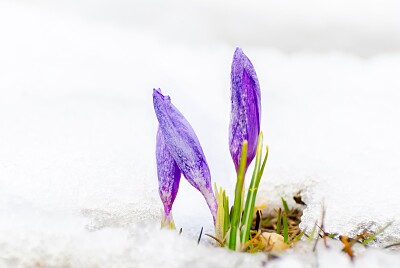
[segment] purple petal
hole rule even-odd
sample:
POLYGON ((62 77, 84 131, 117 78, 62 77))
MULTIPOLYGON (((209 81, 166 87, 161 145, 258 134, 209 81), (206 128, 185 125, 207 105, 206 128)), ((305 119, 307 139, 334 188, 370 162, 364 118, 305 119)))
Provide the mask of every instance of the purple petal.
POLYGON ((234 54, 231 73, 231 114, 229 130, 229 142, 230 152, 235 165, 236 170, 238 170, 242 144, 244 140, 248 141, 247 168, 255 157, 258 137, 260 130, 260 124, 261 106, 260 101, 261 97, 260 88, 257 76, 253 66, 250 61, 240 48, 237 48, 234 54))
POLYGON ((173 203, 176 197, 178 191, 181 174, 180 170, 172 156, 169 152, 165 144, 163 136, 159 126, 157 133, 156 142, 156 154, 157 168, 159 187, 159 194, 164 206, 164 210, 166 218, 169 218, 173 203))
POLYGON ((190 184, 202 193, 210 209, 215 221, 217 206, 211 183, 211 177, 209 168, 204 154, 199 141, 193 129, 185 118, 173 104, 172 104, 169 96, 163 96, 160 90, 153 90, 153 102, 155 111, 164 139, 166 146, 183 174, 190 184))

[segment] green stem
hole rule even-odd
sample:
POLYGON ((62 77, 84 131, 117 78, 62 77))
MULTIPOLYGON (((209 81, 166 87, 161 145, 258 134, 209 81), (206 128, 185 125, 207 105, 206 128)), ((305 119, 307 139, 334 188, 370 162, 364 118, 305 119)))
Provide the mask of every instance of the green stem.
POLYGON ((245 139, 242 146, 241 157, 239 166, 239 170, 237 174, 237 180, 235 189, 234 204, 233 208, 231 224, 229 242, 228 247, 232 250, 236 250, 237 233, 240 220, 241 212, 241 201, 242 191, 244 182, 245 168, 246 170, 247 155, 248 143, 245 139))

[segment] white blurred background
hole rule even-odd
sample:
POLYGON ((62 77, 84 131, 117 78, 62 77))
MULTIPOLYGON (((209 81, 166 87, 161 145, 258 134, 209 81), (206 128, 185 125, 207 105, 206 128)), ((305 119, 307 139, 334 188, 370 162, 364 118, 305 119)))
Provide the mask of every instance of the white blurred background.
MULTIPOLYGON (((304 227, 311 224, 319 217, 322 200, 327 208, 327 231, 349 232, 359 224, 380 223, 396 220, 386 241, 400 239, 398 190, 400 173, 399 109, 400 97, 400 1, 310 1, 254 1, 4 1, 0 3, 0 222, 1 262, 28 267, 38 260, 52 267, 67 263, 75 267, 104 264, 110 267, 137 262, 146 267, 155 265, 151 245, 159 240, 142 236, 143 230, 133 226, 142 222, 158 222, 161 205, 158 198, 154 153, 156 122, 152 106, 152 88, 160 87, 191 122, 204 148, 215 182, 231 191, 236 178, 227 145, 230 104, 230 64, 235 47, 240 46, 253 62, 259 78, 262 94, 262 129, 270 149, 270 156, 259 201, 273 203, 275 197, 283 196, 289 199, 292 193, 303 189, 308 208, 303 219, 304 227)), ((183 179, 174 208, 176 224, 195 236, 202 225, 211 230, 210 214, 199 194, 183 179)), ((204 264, 195 254, 211 255, 207 250, 186 255, 176 260, 168 253, 190 252, 188 246, 168 235, 165 240, 175 245, 174 249, 160 249, 158 262, 179 265, 189 262, 204 264)), ((147 232, 154 233, 157 228, 152 225, 147 232)))
POLYGON ((368 1, 356 0, 322 1, 312 0, 294 1, 290 0, 278 1, 269 0, 263 1, 252 0, 248 1, 157 1, 153 0, 147 1, 55 1, 38 0, 34 1, 18 1, 31 5, 56 8, 83 17, 88 20, 95 20, 113 24, 119 27, 138 29, 158 38, 163 42, 181 43, 190 46, 199 47, 203 46, 214 47, 218 42, 234 46, 239 44, 244 47, 268 47, 288 52, 312 51, 317 52, 342 51, 368 57, 378 54, 399 51, 400 43, 399 27, 400 22, 398 1, 392 0, 379 1, 375 0, 368 1))
POLYGON ((62 0, 56 1, 34 0, 32 1, 18 1, 31 5, 55 8, 84 18, 88 20, 108 23, 120 27, 138 29, 157 38, 162 42, 180 43, 189 46, 197 47, 201 46, 214 47, 218 44, 225 44, 233 46, 254 47, 270 47, 286 52, 312 51, 317 52, 343 51, 366 57, 389 52, 398 52, 400 46, 399 19, 399 3, 395 0, 371 0, 367 1, 357 0, 344 1, 310 0, 296 1, 290 0, 276 1, 272 0, 228 1, 224 0, 220 1, 160 1, 156 0, 144 1, 131 1, 125 0, 109 1, 105 0, 99 1, 66 1, 62 0))

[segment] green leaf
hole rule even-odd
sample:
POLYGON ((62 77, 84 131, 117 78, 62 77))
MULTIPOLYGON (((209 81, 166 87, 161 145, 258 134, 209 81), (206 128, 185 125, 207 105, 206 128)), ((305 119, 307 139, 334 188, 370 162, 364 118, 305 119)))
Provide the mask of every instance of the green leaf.
POLYGON ((227 195, 226 194, 225 189, 223 193, 224 197, 224 209, 225 213, 224 220, 224 237, 225 237, 229 229, 230 225, 229 205, 229 200, 227 195))
POLYGON ((286 201, 282 196, 281 198, 284 209, 285 212, 288 213, 289 213, 289 208, 286 201))
POLYGON ((261 131, 258 137, 258 141, 256 153, 256 160, 252 178, 246 199, 246 200, 242 222, 241 243, 244 244, 250 239, 250 230, 253 219, 255 202, 256 197, 261 176, 260 170, 262 154, 263 135, 261 131))
POLYGON ((314 238, 317 227, 317 222, 315 222, 315 223, 308 238, 308 242, 311 242, 314 238))
POLYGON ((285 199, 282 196, 281 198, 284 209, 284 213, 282 214, 283 220, 283 230, 284 242, 287 243, 288 241, 288 220, 287 216, 289 212, 289 208, 287 203, 285 199))
POLYGON ((305 233, 305 231, 301 231, 303 232, 300 232, 297 236, 293 238, 291 242, 294 243, 300 241, 300 240, 305 233))
POLYGON ((281 227, 282 215, 282 211, 280 207, 278 211, 277 224, 277 228, 276 233, 279 234, 281 233, 281 227))
POLYGON ((228 246, 230 250, 236 250, 238 227, 240 222, 241 210, 241 203, 242 191, 244 182, 245 170, 246 169, 247 155, 248 143, 245 139, 242 146, 241 157, 239 166, 239 170, 237 174, 237 180, 235 190, 234 204, 233 207, 231 224, 229 241, 228 246))
POLYGON ((221 187, 219 191, 215 184, 216 201, 217 200, 218 205, 216 221, 216 227, 215 225, 216 233, 216 237, 220 239, 223 239, 225 234, 225 211, 226 209, 224 205, 224 198, 223 194, 224 192, 221 187))
POLYGON ((362 240, 362 245, 366 245, 376 238, 376 236, 377 236, 382 233, 391 225, 392 225, 393 222, 389 222, 389 223, 384 226, 384 227, 380 229, 374 234, 370 236, 366 239, 363 242, 362 240))
POLYGON ((284 233, 283 237, 284 235, 284 242, 287 243, 288 241, 288 219, 286 214, 283 215, 283 221, 284 233))

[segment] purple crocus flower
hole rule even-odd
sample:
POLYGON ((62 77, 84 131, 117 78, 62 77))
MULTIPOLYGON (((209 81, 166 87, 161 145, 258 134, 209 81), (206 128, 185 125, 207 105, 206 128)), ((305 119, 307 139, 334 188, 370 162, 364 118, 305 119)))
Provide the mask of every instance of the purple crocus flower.
POLYGON ((193 129, 189 123, 176 107, 172 104, 169 96, 164 96, 159 89, 154 89, 153 94, 153 102, 156 115, 159 122, 159 126, 167 149, 182 173, 192 186, 199 190, 204 197, 212 214, 215 223, 216 219, 217 205, 211 183, 211 177, 208 165, 199 141, 193 129))
POLYGON ((237 172, 238 171, 242 145, 244 140, 248 140, 247 168, 255 157, 258 138, 260 130, 260 125, 261 107, 260 100, 261 96, 259 82, 254 68, 251 62, 241 49, 237 48, 234 54, 231 70, 231 114, 229 130, 229 148, 237 172))
POLYGON ((172 156, 169 152, 166 146, 160 127, 158 127, 157 135, 156 140, 156 154, 157 170, 159 185, 159 194, 164 206, 164 211, 165 215, 162 224, 164 226, 170 226, 173 222, 171 212, 172 206, 177 194, 179 187, 181 172, 175 161, 172 156))

